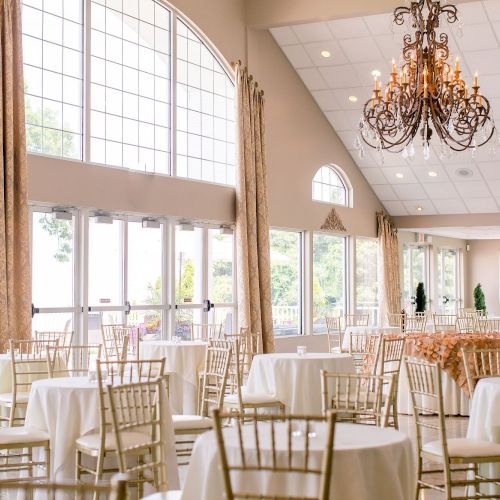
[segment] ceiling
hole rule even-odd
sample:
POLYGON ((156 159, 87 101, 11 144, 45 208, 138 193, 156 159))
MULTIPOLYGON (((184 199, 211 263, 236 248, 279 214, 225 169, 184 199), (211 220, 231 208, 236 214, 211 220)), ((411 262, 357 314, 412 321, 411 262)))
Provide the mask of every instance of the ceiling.
MULTIPOLYGON (((385 152, 383 164, 378 153, 366 146, 364 158, 360 158, 354 146, 361 112, 364 103, 370 98, 373 80, 371 73, 375 68, 381 72, 382 83, 388 80, 391 58, 400 58, 403 30, 397 26, 393 33, 391 13, 271 28, 271 33, 307 87, 390 215, 414 215, 492 213, 500 212, 500 145, 493 156, 489 144, 479 149, 473 159, 470 151, 456 154, 446 161, 439 158, 438 142, 433 144, 430 160, 424 161, 421 146, 417 147, 415 158, 409 163, 399 154, 385 152), (320 53, 325 50, 332 55, 325 59, 320 53), (349 100, 349 96, 355 96, 359 99, 354 103, 349 100)), ((494 118, 500 125, 500 0, 482 0, 458 5, 463 24, 462 32, 454 25, 444 27, 450 38, 449 44, 452 60, 459 55, 464 79, 471 84, 473 72, 478 71, 481 91, 490 101, 494 118)))
MULTIPOLYGON (((475 226, 473 227, 444 227, 422 228, 417 229, 419 233, 466 240, 500 240, 500 226, 475 226)), ((415 233, 415 228, 412 229, 401 229, 401 231, 407 230, 415 233)))

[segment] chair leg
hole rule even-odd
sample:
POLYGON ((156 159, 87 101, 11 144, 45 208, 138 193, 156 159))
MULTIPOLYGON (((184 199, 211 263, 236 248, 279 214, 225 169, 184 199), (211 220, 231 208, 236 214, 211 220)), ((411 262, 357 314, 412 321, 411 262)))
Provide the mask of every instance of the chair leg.
POLYGON ((10 409, 9 423, 9 427, 13 427, 14 426, 15 418, 16 405, 14 401, 10 409))
POLYGON ((418 456, 417 465, 417 476, 416 491, 415 500, 419 500, 420 494, 421 484, 420 486, 420 481, 422 478, 422 458, 418 456))
POLYGON ((50 443, 44 447, 45 458, 46 474, 46 479, 48 482, 51 478, 51 457, 50 453, 51 453, 50 447, 50 443))

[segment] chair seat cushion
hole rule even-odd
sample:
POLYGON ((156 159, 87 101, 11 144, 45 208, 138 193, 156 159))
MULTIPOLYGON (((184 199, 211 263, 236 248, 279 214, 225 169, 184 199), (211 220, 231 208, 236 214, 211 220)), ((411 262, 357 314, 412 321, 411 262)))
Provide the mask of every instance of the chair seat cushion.
MULTIPOLYGON (((462 438, 456 438, 447 440, 448 448, 448 455, 453 458, 478 457, 500 457, 500 444, 487 441, 462 438)), ((423 451, 432 454, 442 456, 442 446, 440 441, 436 440, 425 444, 422 447, 423 451)))
POLYGON ((169 490, 171 491, 164 492, 160 492, 154 493, 143 498, 142 500, 180 500, 182 495, 182 490, 169 490))
MULTIPOLYGON (((260 393, 253 393, 246 391, 242 391, 242 400, 243 404, 270 404, 274 403, 279 404, 280 402, 275 396, 267 394, 260 393)), ((224 398, 224 403, 231 404, 238 404, 238 398, 237 394, 232 394, 224 398)))
MULTIPOLYGON (((126 448, 133 446, 139 446, 150 441, 150 437, 147 434, 138 432, 121 432, 123 445, 126 448)), ((100 435, 99 433, 91 433, 80 437, 75 441, 78 447, 93 450, 99 450, 101 442, 100 435)), ((115 434, 111 432, 105 433, 105 451, 113 451, 117 449, 115 434)))
POLYGON ((209 429, 213 427, 213 423, 212 418, 195 415, 173 415, 172 417, 174 426, 174 430, 202 429, 209 429))
MULTIPOLYGON (((29 398, 29 392, 21 392, 16 394, 16 402, 19 403, 24 404, 22 403, 27 403, 29 398)), ((1 394, 0 395, 0 403, 4 403, 11 404, 13 403, 13 393, 3 393, 1 394)))
POLYGON ((49 435, 45 432, 37 429, 21 426, 23 427, 0 427, 0 445, 10 445, 18 443, 22 444, 27 443, 31 443, 47 441, 49 440, 49 435))

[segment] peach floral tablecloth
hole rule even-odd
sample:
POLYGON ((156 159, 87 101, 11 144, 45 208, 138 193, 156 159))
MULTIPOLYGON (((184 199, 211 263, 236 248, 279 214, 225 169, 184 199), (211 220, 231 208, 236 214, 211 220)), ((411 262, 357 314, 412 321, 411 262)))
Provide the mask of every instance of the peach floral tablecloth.
POLYGON ((491 348, 500 348, 500 335, 496 334, 480 333, 473 333, 463 334, 448 332, 439 332, 437 333, 427 333, 409 334, 405 335, 406 342, 405 347, 405 353, 410 356, 431 362, 438 362, 443 371, 453 379, 461 390, 469 397, 465 370, 462 360, 461 348, 478 348, 482 349, 491 348))

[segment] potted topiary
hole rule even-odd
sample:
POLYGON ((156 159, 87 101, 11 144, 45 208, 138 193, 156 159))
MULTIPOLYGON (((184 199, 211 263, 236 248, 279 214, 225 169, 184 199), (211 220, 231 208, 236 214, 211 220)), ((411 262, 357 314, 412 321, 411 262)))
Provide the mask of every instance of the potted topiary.
POLYGON ((415 302, 416 306, 415 311, 417 313, 424 313, 425 311, 427 301, 425 293, 424 286, 423 282, 419 282, 416 289, 416 293, 415 302))
POLYGON ((478 283, 475 288, 473 292, 474 300, 474 306, 476 311, 482 311, 484 314, 486 311, 485 296, 480 283, 478 283))

